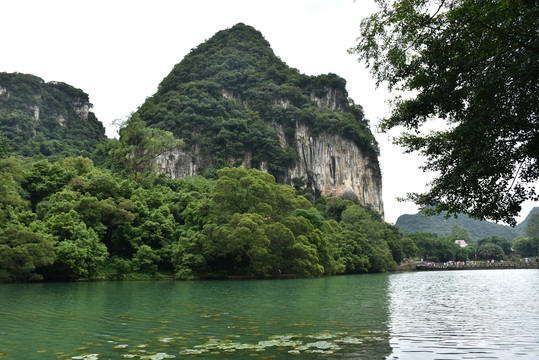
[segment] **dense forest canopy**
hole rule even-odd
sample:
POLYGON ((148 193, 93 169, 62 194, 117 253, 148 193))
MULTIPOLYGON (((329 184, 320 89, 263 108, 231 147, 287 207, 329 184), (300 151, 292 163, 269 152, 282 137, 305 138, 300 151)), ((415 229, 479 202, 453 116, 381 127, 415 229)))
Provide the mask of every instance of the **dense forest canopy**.
POLYGON ((160 271, 184 279, 246 275, 263 277, 273 275, 314 276, 341 273, 376 272, 394 270, 403 257, 413 255, 409 247, 403 246, 401 230, 380 220, 379 215, 370 213, 354 202, 337 198, 321 198, 313 204, 291 187, 277 184, 273 176, 255 169, 225 168, 218 170, 216 179, 195 178, 173 179, 147 172, 137 184, 133 178, 95 167, 90 159, 81 157, 64 159, 54 163, 44 160, 35 162, 23 170, 25 164, 12 157, 0 158, 0 277, 1 281, 58 280, 104 277, 122 279, 137 273, 154 276, 160 271))
POLYGON ((383 222, 378 214, 369 212, 357 203, 337 197, 321 198, 311 202, 292 186, 278 184, 272 175, 255 169, 225 168, 218 170, 216 180, 199 177, 176 179, 146 171, 137 183, 132 176, 97 167, 87 157, 67 158, 51 163, 47 159, 31 163, 4 155, 0 161, 0 281, 103 279, 131 279, 166 276, 181 279, 222 278, 233 276, 309 276, 392 271, 402 260, 416 257, 431 261, 510 259, 514 256, 537 256, 539 249, 539 215, 532 215, 526 227, 527 237, 519 237, 512 243, 498 235, 481 238, 474 244, 467 230, 455 224, 446 236, 417 232, 404 236, 398 227, 383 222), (454 243, 458 238, 470 241, 470 246, 463 248, 454 243))

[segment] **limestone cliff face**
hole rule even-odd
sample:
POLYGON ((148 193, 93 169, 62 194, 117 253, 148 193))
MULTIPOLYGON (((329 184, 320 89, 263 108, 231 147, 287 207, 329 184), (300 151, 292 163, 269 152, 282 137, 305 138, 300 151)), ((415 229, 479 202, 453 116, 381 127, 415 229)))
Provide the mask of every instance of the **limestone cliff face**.
MULTIPOLYGON (((297 122, 293 144, 287 143, 283 128, 278 124, 269 124, 277 131, 282 147, 291 146, 296 149, 296 161, 287 169, 282 183, 292 185, 294 178, 302 178, 313 191, 318 190, 323 196, 341 196, 348 199, 358 200, 367 209, 377 212, 383 216, 382 185, 380 169, 378 163, 362 153, 355 143, 338 135, 326 133, 312 135, 309 127, 297 122)), ((181 178, 200 175, 211 163, 211 157, 200 152, 197 146, 187 149, 175 149, 157 158, 156 163, 157 172, 164 173, 174 178, 181 178)), ((241 165, 249 168, 251 161, 249 152, 241 165)), ((258 168, 263 171, 267 171, 266 163, 261 163, 258 168)), ((229 165, 238 165, 231 161, 229 165)))
POLYGON ((211 164, 211 158, 207 155, 202 154, 199 150, 197 145, 187 149, 177 148, 163 154, 156 158, 155 165, 156 172, 165 174, 173 178, 179 178, 192 177, 201 175, 206 168, 211 164))
POLYGON ((378 164, 365 156, 353 142, 338 135, 324 133, 317 135, 311 135, 308 126, 297 123, 293 147, 297 150, 297 160, 294 165, 288 169, 285 183, 291 184, 293 178, 304 178, 313 190, 319 190, 323 196, 340 196, 351 199, 358 200, 364 206, 383 215, 382 187, 380 170, 378 164))

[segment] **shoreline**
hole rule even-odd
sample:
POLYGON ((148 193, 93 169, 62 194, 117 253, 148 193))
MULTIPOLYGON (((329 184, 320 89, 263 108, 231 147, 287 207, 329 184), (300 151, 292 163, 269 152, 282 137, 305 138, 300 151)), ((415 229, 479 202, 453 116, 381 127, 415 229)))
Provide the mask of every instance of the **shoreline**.
POLYGON ((490 264, 485 263, 467 264, 459 264, 455 263, 451 264, 420 262, 413 262, 399 265, 397 272, 416 271, 428 271, 451 270, 482 270, 525 269, 539 269, 539 263, 534 262, 526 264, 522 264, 515 262, 509 262, 490 264))

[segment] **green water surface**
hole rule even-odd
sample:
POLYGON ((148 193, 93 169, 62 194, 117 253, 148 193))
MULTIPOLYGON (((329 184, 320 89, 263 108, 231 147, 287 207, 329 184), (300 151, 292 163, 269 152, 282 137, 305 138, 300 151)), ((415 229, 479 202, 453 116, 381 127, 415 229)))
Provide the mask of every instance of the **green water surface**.
POLYGON ((290 358, 349 357, 381 358, 390 353, 387 328, 388 310, 387 290, 388 275, 350 276, 309 279, 246 281, 156 282, 98 282, 76 283, 0 284, 1 298, 0 358, 19 359, 120 359, 126 358, 145 359, 177 358, 252 359, 290 358))
POLYGON ((117 282, 0 284, 0 359, 30 360, 49 359, 191 359, 411 359, 539 359, 539 270, 465 270, 346 276, 311 279, 180 282, 117 282))

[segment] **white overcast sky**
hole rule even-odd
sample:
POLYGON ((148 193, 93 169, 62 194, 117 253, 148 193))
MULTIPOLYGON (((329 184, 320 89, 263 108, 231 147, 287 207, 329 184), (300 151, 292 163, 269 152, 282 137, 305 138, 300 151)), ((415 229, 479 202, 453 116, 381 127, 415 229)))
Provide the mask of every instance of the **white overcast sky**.
MULTIPOLYGON (((334 73, 346 79, 349 96, 358 104, 362 105, 381 148, 380 161, 383 179, 383 197, 386 222, 395 223, 399 215, 416 213, 418 208, 414 204, 397 202, 396 197, 403 197, 410 192, 423 192, 430 177, 418 168, 422 161, 417 155, 403 154, 402 149, 391 144, 390 138, 398 133, 378 134, 375 128, 378 121, 389 113, 387 102, 392 96, 383 85, 377 89, 368 69, 346 50, 356 45, 360 20, 376 10, 373 0, 156 0, 150 1, 126 0, 1 0, 0 5, 0 72, 16 72, 33 74, 47 81, 61 81, 81 89, 88 94, 97 118, 106 126, 109 138, 117 134, 111 124, 114 119, 123 119, 156 92, 158 84, 188 52, 218 32, 242 22, 259 30, 270 44, 276 55, 289 65, 308 75, 334 73)), ((524 218, 534 205, 527 203, 522 212, 524 218)))

